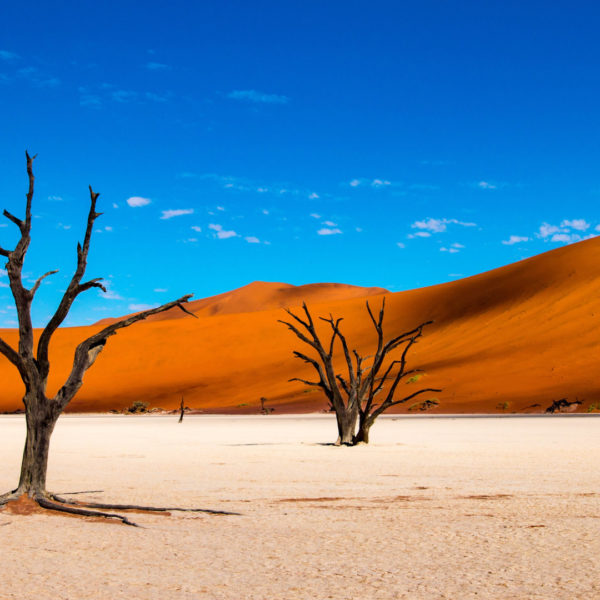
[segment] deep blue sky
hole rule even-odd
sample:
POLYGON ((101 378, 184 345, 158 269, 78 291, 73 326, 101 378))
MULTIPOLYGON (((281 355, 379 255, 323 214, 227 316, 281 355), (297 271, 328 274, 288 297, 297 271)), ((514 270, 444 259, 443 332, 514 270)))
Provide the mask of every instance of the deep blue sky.
MULTIPOLYGON (((103 298, 93 290, 78 301, 67 324, 84 324, 192 293, 202 298, 258 280, 304 283, 334 281, 399 290, 434 284, 483 271, 598 233, 600 188, 600 42, 600 7, 594 2, 306 1, 84 2, 3 3, 0 13, 0 205, 22 215, 26 185, 24 149, 37 153, 33 241, 25 272, 32 279, 53 268, 62 270, 45 284, 33 311, 38 326, 50 315, 74 266, 76 241, 82 237, 88 203, 87 184, 101 192, 99 218, 87 275, 107 277, 110 293, 103 298)), ((5 274, 0 270, 0 326, 15 326, 5 274)), ((15 227, 3 218, 0 245, 14 244, 15 227)))

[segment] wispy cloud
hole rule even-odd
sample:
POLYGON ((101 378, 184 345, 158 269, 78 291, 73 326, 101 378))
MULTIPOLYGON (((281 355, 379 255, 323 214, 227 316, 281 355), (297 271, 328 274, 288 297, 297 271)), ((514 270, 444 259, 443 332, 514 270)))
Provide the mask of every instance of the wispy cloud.
POLYGON ((440 251, 444 252, 453 253, 451 254, 457 253, 466 246, 459 243, 454 243, 447 247, 442 247, 441 246, 440 251))
POLYGON ((431 233, 424 231, 419 231, 413 234, 408 234, 407 237, 408 239, 412 239, 420 237, 422 238, 426 238, 431 237, 431 233))
POLYGON ((163 220, 171 219, 171 218, 184 215, 193 214, 195 209, 171 209, 169 210, 163 210, 160 219, 163 220))
POLYGON ((154 288, 154 290, 153 291, 157 293, 165 293, 169 290, 166 288, 154 288))
POLYGON ((133 196, 135 197, 131 197, 126 200, 127 204, 131 207, 140 207, 148 205, 152 202, 149 198, 133 196))
MULTIPOLYGON (((544 240, 553 242, 570 244, 585 239, 595 237, 595 234, 588 234, 583 237, 583 233, 591 226, 585 219, 566 219, 561 222, 559 226, 543 222, 535 236, 544 240), (574 230, 579 233, 572 232, 574 230)), ((596 226, 595 230, 600 232, 600 226, 596 226)))
POLYGON ((238 235, 235 231, 231 230, 224 230, 223 226, 219 224, 209 224, 209 228, 216 232, 215 234, 216 238, 221 239, 226 239, 234 237, 238 237, 238 235))
POLYGON ((191 229, 197 232, 201 232, 202 230, 203 229, 199 226, 191 226, 191 229))
POLYGON ((476 226, 476 223, 470 222, 463 222, 453 218, 451 219, 444 218, 438 219, 428 217, 422 221, 417 221, 410 226, 414 229, 422 229, 434 233, 438 233, 446 231, 449 224, 453 224, 465 227, 472 227, 476 226))
POLYGON ((511 235, 508 240, 504 240, 503 239, 502 244, 507 245, 512 245, 520 243, 529 241, 530 237, 523 236, 511 235))
POLYGON ((8 61, 12 61, 17 59, 20 58, 19 55, 13 52, 5 50, 0 50, 0 60, 8 61))
POLYGON ((168 65, 163 63, 155 62, 148 62, 145 64, 145 68, 151 71, 159 71, 169 70, 172 68, 168 65))
POLYGON ((111 92, 111 98, 115 101, 121 103, 125 103, 132 102, 138 99, 138 93, 134 91, 128 90, 118 89, 111 92))
POLYGON ((476 186, 481 189, 490 190, 494 190, 498 188, 498 185, 487 181, 481 181, 477 182, 476 186))
POLYGON ((128 309, 135 312, 139 312, 152 309, 157 307, 159 305, 157 304, 136 303, 132 303, 128 305, 128 309))
POLYGON ((226 95, 228 98, 241 101, 245 101, 255 103, 278 104, 286 104, 290 101, 287 96, 275 94, 270 94, 254 90, 235 90, 226 95))
POLYGON ((244 238, 246 242, 253 244, 258 244, 260 243, 260 239, 254 236, 248 236, 244 238))
POLYGON ((322 236, 325 235, 331 235, 342 234, 342 231, 338 228, 322 228, 317 231, 317 234, 322 236))
POLYGON ((570 228, 574 229, 578 231, 586 231, 591 225, 584 219, 574 219, 572 220, 563 220, 560 225, 561 228, 570 228))
POLYGON ((29 66, 17 70, 17 76, 28 81, 35 87, 57 87, 60 83, 60 79, 42 72, 37 67, 29 66))
POLYGON ((389 180, 377 178, 374 179, 356 178, 351 180, 348 184, 351 187, 356 188, 362 186, 369 186, 376 189, 380 188, 384 188, 392 185, 392 182, 389 180))

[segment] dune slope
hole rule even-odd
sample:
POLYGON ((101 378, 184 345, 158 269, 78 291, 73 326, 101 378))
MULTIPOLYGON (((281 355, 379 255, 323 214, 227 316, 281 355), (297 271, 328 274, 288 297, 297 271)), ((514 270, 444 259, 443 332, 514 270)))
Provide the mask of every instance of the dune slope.
MULTIPOLYGON (((568 246, 470 278, 406 292, 389 293, 382 289, 320 284, 299 287, 259 283, 195 303, 193 309, 202 319, 193 319, 181 312, 165 319, 138 324, 112 338, 89 374, 70 410, 95 411, 124 408, 139 399, 167 409, 178 405, 183 395, 187 406, 208 411, 257 412, 262 396, 279 412, 323 410, 326 404, 320 392, 288 381, 291 377, 312 377, 310 367, 293 358, 292 351, 303 346, 278 320, 287 317, 281 306, 297 307, 305 298, 314 315, 332 314, 344 317, 343 328, 350 344, 366 354, 372 353, 373 331, 365 309, 366 298, 377 308, 385 294, 387 305, 384 329, 389 337, 428 319, 435 320, 411 354, 411 364, 427 370, 423 381, 429 387, 441 387, 438 412, 493 412, 540 411, 559 398, 581 399, 581 410, 600 400, 600 381, 595 377, 599 364, 596 351, 600 313, 600 237, 568 246)), ((90 328, 69 328, 58 331, 51 349, 54 372, 50 384, 54 389, 67 374, 75 344, 100 324, 90 328)), ((0 360, 0 410, 19 409, 22 386, 11 365, 0 360)), ((17 338, 14 331, 3 330, 0 335, 14 345, 17 338)))

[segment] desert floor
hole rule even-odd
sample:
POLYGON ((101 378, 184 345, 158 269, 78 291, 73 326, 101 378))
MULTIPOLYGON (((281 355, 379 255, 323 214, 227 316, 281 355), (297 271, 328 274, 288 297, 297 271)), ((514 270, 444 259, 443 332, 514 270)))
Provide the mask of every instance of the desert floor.
MULTIPOLYGON (((173 513, 169 516, 130 514, 143 528, 50 514, 16 515, 0 511, 0 598, 4 599, 262 599, 526 599, 590 599, 600 597, 600 469, 598 458, 600 418, 576 416, 459 418, 397 417, 381 418, 372 429, 372 445, 341 449, 324 444, 335 437, 335 423, 330 415, 297 416, 187 416, 181 425, 173 416, 65 416, 60 419, 52 440, 48 487, 57 492, 104 490, 76 497, 115 502, 206 508, 238 512, 240 516, 216 516, 200 513, 173 513)), ((0 416, 0 486, 8 491, 16 483, 24 434, 23 416, 0 416)))

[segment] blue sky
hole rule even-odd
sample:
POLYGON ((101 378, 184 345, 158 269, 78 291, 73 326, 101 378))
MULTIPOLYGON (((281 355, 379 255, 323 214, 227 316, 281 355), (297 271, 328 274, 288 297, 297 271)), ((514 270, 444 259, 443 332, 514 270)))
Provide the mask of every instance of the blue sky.
MULTIPOLYGON (((67 324, 85 324, 193 293, 198 299, 260 280, 298 284, 331 281, 401 290, 439 283, 491 269, 598 233, 600 89, 600 7, 594 2, 301 1, 82 2, 6 4, 0 7, 0 205, 21 215, 26 184, 24 150, 37 153, 33 240, 25 271, 30 280, 55 267, 61 272, 46 280, 33 308, 36 325, 42 325, 52 312, 75 264, 75 243, 83 236, 90 183, 100 192, 98 221, 89 261, 88 277, 106 277, 110 293, 87 292, 75 305, 67 324)), ((0 327, 16 325, 6 275, 0 269, 0 327)), ((0 244, 8 248, 15 242, 15 227, 5 219, 0 228, 0 244)))

